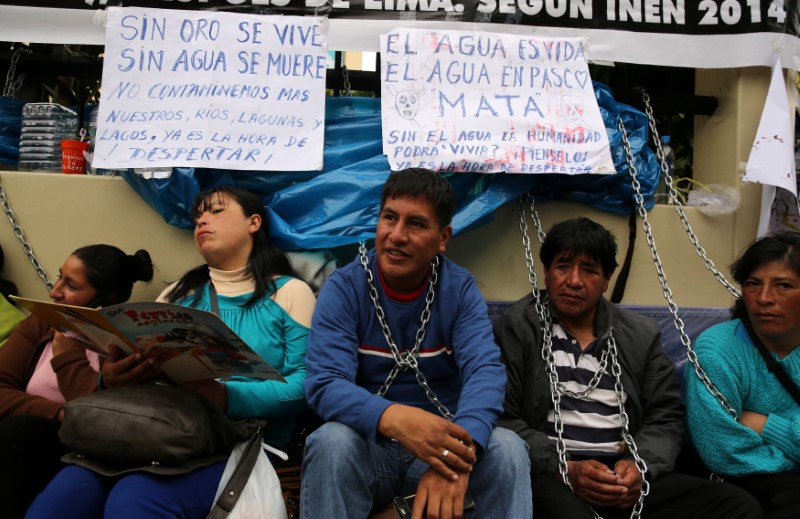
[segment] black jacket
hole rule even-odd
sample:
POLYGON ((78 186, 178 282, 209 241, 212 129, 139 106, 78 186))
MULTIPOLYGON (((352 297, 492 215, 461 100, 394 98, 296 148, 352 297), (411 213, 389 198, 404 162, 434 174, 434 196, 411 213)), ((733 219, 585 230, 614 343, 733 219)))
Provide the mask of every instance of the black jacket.
MULTIPOLYGON (((658 326, 652 319, 621 308, 602 298, 595 313, 595 329, 603 344, 612 326, 622 373, 622 384, 628 396, 625 407, 630 421, 629 427, 640 454, 648 468, 647 479, 651 480, 673 470, 676 458, 681 448, 683 432, 683 410, 680 391, 673 363, 663 351, 658 326)), ((535 307, 533 296, 529 294, 509 308, 497 321, 494 330, 507 370, 507 382, 504 412, 497 425, 514 430, 528 443, 532 474, 555 475, 558 470, 558 456, 555 442, 544 433, 548 411, 551 406, 550 386, 541 354, 542 333, 535 307)), ((625 457, 632 458, 629 452, 625 457)))

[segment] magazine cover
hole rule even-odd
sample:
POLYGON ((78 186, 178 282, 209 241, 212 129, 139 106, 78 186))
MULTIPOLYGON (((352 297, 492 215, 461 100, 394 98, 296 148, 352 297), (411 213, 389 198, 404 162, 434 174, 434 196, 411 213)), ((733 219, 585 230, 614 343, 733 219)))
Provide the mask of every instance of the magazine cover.
POLYGON ((108 352, 108 345, 115 344, 128 354, 136 352, 159 363, 163 372, 176 383, 211 378, 225 378, 237 376, 284 381, 283 377, 254 351, 215 314, 175 304, 154 302, 129 302, 98 309, 59 304, 10 296, 22 307, 37 315, 58 330, 83 341, 87 347, 105 356, 108 352))

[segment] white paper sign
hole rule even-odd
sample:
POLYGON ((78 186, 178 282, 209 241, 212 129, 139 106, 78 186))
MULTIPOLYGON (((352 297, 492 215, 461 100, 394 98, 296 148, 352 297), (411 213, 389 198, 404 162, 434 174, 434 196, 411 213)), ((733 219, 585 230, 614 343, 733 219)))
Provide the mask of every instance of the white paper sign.
POLYGON ((574 38, 542 38, 505 34, 441 30, 397 29, 381 37, 382 115, 384 151, 393 170, 411 167, 423 167, 440 171, 544 173, 615 173, 608 138, 593 91, 582 40, 574 38))
POLYGON ((322 168, 327 47, 323 19, 310 17, 268 16, 200 11, 110 7, 108 17, 100 109, 93 167, 118 168, 139 168, 165 166, 209 167, 239 170, 318 170, 322 168))
POLYGON ((763 184, 761 213, 759 223, 758 236, 764 236, 769 230, 772 208, 778 186, 797 197, 797 189, 794 158, 793 129, 794 114, 789 106, 789 102, 779 57, 773 66, 770 85, 755 140, 752 147, 743 178, 744 181, 763 184))
POLYGON ((790 108, 780 60, 778 59, 773 67, 771 81, 758 129, 748 160, 743 180, 752 182, 777 186, 796 194, 793 134, 794 113, 790 108))

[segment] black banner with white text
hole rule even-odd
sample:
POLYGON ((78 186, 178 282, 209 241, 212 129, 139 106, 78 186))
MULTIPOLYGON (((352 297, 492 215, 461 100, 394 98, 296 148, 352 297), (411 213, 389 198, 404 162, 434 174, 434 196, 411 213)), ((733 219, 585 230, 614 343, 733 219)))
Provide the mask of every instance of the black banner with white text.
POLYGON ((334 50, 378 52, 380 36, 398 27, 490 32, 545 37, 583 38, 587 57, 592 62, 620 62, 696 68, 725 68, 755 66, 772 66, 779 58, 784 68, 800 71, 800 1, 796 0, 124 0, 41 0, 25 2, 21 0, 0 0, 0 40, 42 43, 104 44, 104 9, 111 6, 210 11, 326 17, 328 22, 328 49, 334 50))
POLYGON ((800 3, 795 0, 127 0, 123 3, 115 0, 38 0, 34 2, 23 2, 19 0, 0 0, 0 5, 14 5, 44 8, 101 9, 112 5, 169 9, 216 10, 235 10, 245 12, 267 12, 300 15, 324 14, 333 19, 337 18, 495 23, 549 27, 618 30, 640 32, 679 33, 696 35, 739 34, 762 32, 781 33, 794 36, 800 35, 800 3))

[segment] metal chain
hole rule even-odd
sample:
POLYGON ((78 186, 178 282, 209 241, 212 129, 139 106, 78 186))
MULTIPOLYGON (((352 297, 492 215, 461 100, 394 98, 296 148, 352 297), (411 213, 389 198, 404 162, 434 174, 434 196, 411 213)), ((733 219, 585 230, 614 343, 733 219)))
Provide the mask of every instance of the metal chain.
POLYGON ((680 335, 680 339, 687 352, 687 357, 698 377, 709 391, 733 418, 737 420, 737 414, 725 397, 713 384, 701 366, 684 327, 684 323, 678 314, 678 309, 673 299, 671 290, 668 285, 662 262, 658 254, 650 223, 648 219, 640 184, 637 177, 637 172, 628 136, 621 117, 619 117, 618 124, 631 178, 631 183, 635 192, 634 196, 638 209, 638 213, 642 220, 642 225, 663 295, 667 302, 667 306, 673 318, 674 325, 680 335))
POLYGON ((352 97, 351 87, 349 75, 346 65, 342 65, 342 74, 343 78, 344 96, 347 97, 352 97))
POLYGON ((537 236, 541 245, 543 243, 546 236, 545 232, 544 232, 538 212, 535 207, 534 197, 528 192, 522 195, 523 199, 527 200, 528 204, 529 204, 532 222, 533 222, 537 232, 537 236))
POLYGON ((14 77, 17 65, 21 57, 22 53, 32 53, 32 51, 24 46, 21 46, 16 48, 11 58, 9 67, 6 78, 2 95, 13 99, 17 91, 21 87, 25 77, 25 74, 21 74, 15 79, 14 77))
POLYGON ((618 362, 618 354, 616 346, 616 342, 613 336, 612 330, 609 330, 607 342, 607 348, 610 352, 610 356, 612 361, 612 372, 615 378, 615 392, 617 396, 621 421, 623 438, 626 444, 629 448, 635 464, 641 475, 642 483, 639 498, 634 506, 630 517, 634 518, 638 517, 642 514, 645 497, 649 494, 649 483, 646 478, 647 468, 645 461, 639 456, 637 447, 634 439, 630 433, 629 424, 629 418, 624 406, 624 390, 621 379, 622 370, 618 362))
POLYGON ((682 224, 691 243, 695 248, 697 255, 701 257, 707 269, 711 271, 716 279, 730 292, 733 297, 738 299, 741 295, 738 289, 730 283, 720 271, 716 267, 714 263, 709 257, 705 249, 700 245, 697 237, 693 230, 683 209, 683 205, 680 201, 673 177, 669 172, 664 155, 654 117, 649 95, 642 89, 640 89, 645 105, 645 110, 647 115, 652 136, 656 150, 657 157, 661 168, 661 173, 664 177, 668 186, 672 204, 682 224))
POLYGON ((518 204, 519 224, 522 237, 523 247, 525 254, 525 259, 528 270, 529 281, 532 287, 533 296, 538 300, 538 292, 537 290, 538 282, 531 251, 530 239, 528 235, 528 226, 525 211, 525 194, 518 199, 518 204))
POLYGON ((406 372, 410 369, 415 372, 416 379, 430 401, 445 418, 452 421, 454 416, 439 400, 430 387, 426 379, 419 368, 417 360, 420 348, 425 336, 425 329, 430 319, 430 311, 435 295, 435 286, 438 280, 439 259, 436 255, 431 263, 432 270, 425 302, 425 307, 422 312, 420 326, 416 333, 415 344, 412 350, 401 352, 393 339, 391 331, 386 320, 385 313, 380 304, 372 273, 369 267, 366 246, 364 242, 360 242, 359 247, 360 262, 366 273, 370 296, 383 334, 391 351, 395 364, 377 394, 383 396, 388 390, 400 371, 406 372))
POLYGON ((32 248, 25 238, 23 230, 18 224, 14 213, 9 204, 4 188, 0 184, 0 203, 12 226, 13 232, 21 244, 23 250, 31 262, 36 272, 42 280, 49 291, 54 287, 53 283, 48 277, 44 269, 36 257, 32 248))
MULTIPOLYGON (((637 446, 629 431, 629 418, 624 407, 624 391, 621 380, 621 369, 617 360, 617 350, 613 334, 609 333, 607 346, 602 355, 601 362, 590 383, 591 387, 579 392, 568 390, 559 382, 552 345, 553 326, 548 304, 543 301, 537 288, 538 284, 531 251, 523 197, 519 198, 518 206, 525 259, 528 268, 535 308, 542 330, 543 335, 541 355, 545 363, 545 372, 548 377, 554 413, 554 427, 557 435, 556 444, 559 461, 559 471, 562 481, 574 492, 568 476, 568 466, 566 456, 566 447, 563 437, 564 424, 561 415, 561 396, 565 395, 574 398, 583 399, 595 389, 607 366, 607 359, 610 358, 612 363, 612 372, 615 377, 615 391, 618 401, 623 439, 632 455, 637 468, 641 473, 642 485, 639 497, 632 510, 631 518, 637 518, 641 515, 645 498, 649 493, 649 483, 645 478, 647 470, 646 463, 639 455, 637 446)), ((537 213, 530 198, 532 217, 537 226, 537 230, 543 235, 537 213)), ((593 511, 594 517, 600 519, 599 513, 593 511)))
MULTIPOLYGON (((549 307, 543 303, 538 290, 538 281, 532 254, 528 232, 528 226, 525 211, 525 194, 518 199, 519 224, 522 238, 525 260, 528 270, 528 278, 531 285, 531 290, 534 301, 534 307, 537 313, 539 320, 542 324, 543 342, 544 346, 552 344, 552 328, 543 324, 550 322, 549 307)), ((560 419, 560 394, 557 390, 558 384, 557 376, 553 368, 555 361, 550 362, 552 355, 552 347, 542 347, 542 355, 545 361, 545 369, 550 382, 551 397, 554 407, 555 413, 559 413, 555 422, 555 427, 557 434, 557 451, 559 459, 559 471, 562 480, 572 491, 573 489, 569 481, 566 456, 566 447, 562 437, 563 431, 563 423, 560 419)), ((532 217, 534 222, 538 222, 538 214, 533 206, 533 201, 531 196, 527 201, 531 204, 532 213, 537 217, 532 217)), ((541 231, 540 222, 536 230, 541 231)))
MULTIPOLYGON (((523 246, 526 253, 525 257, 529 272, 529 280, 533 287, 537 287, 538 283, 533 265, 534 265, 532 254, 530 250, 530 240, 528 237, 528 229, 526 218, 524 202, 528 202, 531 214, 531 218, 537 231, 537 235, 540 243, 543 243, 546 235, 543 230, 533 198, 528 192, 520 196, 519 203, 520 228, 523 238, 523 246)), ((574 398, 579 399, 584 398, 596 388, 599 383, 603 373, 606 371, 608 359, 608 350, 604 350, 600 362, 599 367, 585 389, 579 392, 574 392, 561 385, 558 388, 561 393, 574 398)), ((538 298, 538 291, 535 291, 534 297, 538 298)))

